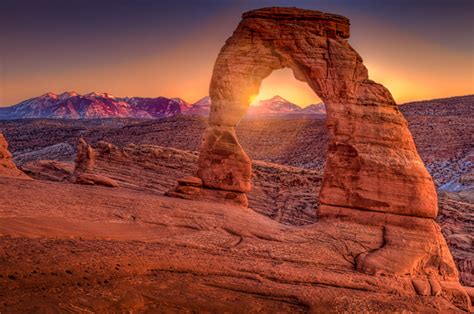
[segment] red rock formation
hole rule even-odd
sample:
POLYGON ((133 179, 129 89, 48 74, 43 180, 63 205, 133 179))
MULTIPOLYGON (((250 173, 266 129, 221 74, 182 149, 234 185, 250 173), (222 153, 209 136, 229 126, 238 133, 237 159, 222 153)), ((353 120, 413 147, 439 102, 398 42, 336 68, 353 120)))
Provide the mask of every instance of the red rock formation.
POLYGON ((22 179, 31 179, 27 175, 17 168, 14 162, 13 163, 12 155, 8 149, 8 143, 2 133, 0 133, 0 176, 6 177, 10 177, 22 179))
POLYGON ((20 167, 22 171, 29 175, 31 177, 38 180, 43 180, 63 182, 64 181, 70 181, 73 174, 74 169, 74 165, 71 163, 55 161, 56 160, 41 160, 37 161, 32 161, 25 164, 20 167))
POLYGON ((94 150, 85 140, 81 138, 77 147, 77 154, 74 172, 73 175, 73 181, 78 184, 95 185, 100 185, 110 187, 119 187, 118 183, 114 180, 105 176, 98 174, 94 173, 95 163, 96 159, 96 155, 94 150))
POLYGON ((406 121, 386 88, 370 80, 362 59, 347 41, 349 34, 349 20, 341 16, 293 8, 266 8, 245 13, 240 24, 221 50, 216 61, 210 87, 212 103, 208 127, 203 136, 198 165, 198 176, 202 181, 204 189, 245 193, 250 190, 251 176, 251 162, 237 140, 235 128, 247 110, 251 101, 258 93, 262 80, 278 68, 291 67, 296 79, 307 82, 327 106, 327 127, 330 137, 326 167, 320 194, 319 216, 324 220, 334 224, 346 220, 379 227, 380 235, 380 247, 356 254, 353 264, 358 271, 374 275, 410 276, 415 291, 421 295, 445 296, 467 310, 469 298, 459 283, 459 275, 439 228, 433 220, 437 214, 437 195, 433 181, 418 154, 406 121))
MULTIPOLYGON (((428 219, 364 211, 378 219, 368 225, 366 217, 356 218, 340 212, 341 218, 334 220, 323 218, 318 223, 303 227, 287 226, 272 220, 249 209, 215 202, 190 201, 166 197, 149 191, 122 187, 114 189, 57 182, 15 180, 4 177, 0 182, 0 245, 0 260, 0 312, 5 313, 60 312, 70 311, 107 312, 253 312, 257 309, 264 313, 383 313, 387 312, 456 313, 469 310, 467 296, 456 281, 445 243, 439 242, 435 227, 428 219), (386 250, 385 240, 398 246, 400 265, 397 275, 383 276, 360 272, 355 262, 368 253, 386 250), (427 236, 427 247, 414 241, 427 236), (431 274, 425 274, 424 265, 430 265, 431 274), (415 273, 399 275, 407 269, 414 269, 415 273), (418 264, 405 256, 417 257, 418 264)), ((123 176, 128 167, 118 168, 114 162, 107 175, 117 170, 117 176, 123 176)), ((97 156, 95 167, 105 169, 105 157, 97 156)), ((393 265, 394 258, 383 261, 393 265)), ((129 178, 138 179, 135 172, 129 178)), ((119 151, 108 154, 120 156, 119 151)))
MULTIPOLYGON (((79 236, 84 231, 89 237, 98 232, 110 240, 115 230, 122 240, 130 233, 133 240, 143 232, 142 239, 154 241, 164 233, 164 225, 169 226, 173 241, 180 241, 188 232, 203 228, 198 235, 192 235, 193 245, 179 250, 184 254, 193 254, 192 260, 203 252, 190 253, 198 246, 205 251, 215 250, 212 255, 222 254, 222 250, 215 247, 215 243, 227 243, 226 236, 236 237, 227 251, 235 252, 242 248, 250 266, 261 265, 252 271, 262 276, 268 272, 273 273, 275 265, 267 268, 259 258, 268 258, 274 263, 295 263, 305 279, 310 273, 319 278, 324 271, 329 289, 342 285, 355 289, 362 282, 370 283, 372 290, 363 292, 365 299, 374 294, 377 300, 395 294, 410 305, 395 304, 414 310, 418 308, 414 304, 424 299, 416 295, 427 297, 430 304, 445 304, 437 306, 440 310, 450 306, 467 309, 467 296, 457 280, 458 273, 437 225, 430 219, 335 207, 323 205, 316 218, 314 201, 307 204, 308 212, 300 210, 311 195, 316 200, 315 192, 321 183, 320 174, 316 172, 257 161, 253 161, 252 189, 249 194, 249 205, 261 216, 246 208, 231 206, 236 200, 228 196, 244 194, 230 191, 203 189, 200 178, 185 176, 197 172, 197 154, 170 148, 147 145, 132 145, 122 148, 101 141, 93 148, 83 141, 84 150, 94 157, 94 166, 84 174, 114 180, 121 188, 95 190, 93 186, 80 186, 61 183, 30 185, 28 195, 42 195, 26 205, 20 208, 24 197, 20 196, 9 210, 18 217, 18 207, 26 218, 3 221, 3 228, 15 234, 38 234, 28 229, 32 226, 43 233, 68 231, 79 236), (60 224, 51 222, 51 218, 29 222, 30 217, 38 214, 46 201, 56 204, 49 209, 58 211, 52 215, 70 215, 75 211, 78 216, 70 221, 62 219, 60 224), (196 202, 164 198, 159 195, 173 187, 176 177, 184 177, 169 195, 181 198, 202 201, 196 202), (205 221, 214 214, 227 225, 220 227, 219 221, 205 221), (74 206, 57 205, 64 199, 70 200, 74 206), (272 254, 255 253, 255 247, 272 254), (148 224, 156 229, 139 231, 148 224), (101 222, 91 226, 89 218, 99 214, 91 220, 101 222), (262 222, 255 230, 251 226, 257 222, 262 222), (130 229, 124 228, 124 223, 131 223, 130 229), (112 223, 118 223, 121 229, 117 230, 112 223), (18 225, 17 229, 11 229, 10 225, 18 225), (267 231, 270 224, 276 227, 267 231), (81 195, 90 195, 85 200, 81 195), (310 224, 304 227, 295 225, 310 224), (344 260, 343 267, 338 266, 344 260)), ((300 285, 300 278, 286 268, 283 273, 289 285, 284 288, 285 293, 300 285)), ((233 254, 231 259, 216 262, 220 269, 241 265, 241 256, 233 254)), ((67 167, 50 167, 47 162, 49 178, 58 182, 67 167)), ((213 268, 205 258, 201 271, 207 273, 213 268)), ((191 262, 189 271, 196 272, 196 265, 191 262)), ((169 291, 181 291, 170 284, 169 291)), ((329 304, 340 304, 341 300, 332 300, 329 304)), ((243 285, 243 291, 249 291, 249 285, 243 285)), ((0 182, 1 188, 12 184, 0 182)), ((365 304, 362 309, 375 309, 365 304)), ((192 279, 187 278, 186 283, 191 285, 192 279)), ((171 258, 165 254, 162 261, 171 258)), ((305 282, 302 289, 309 289, 305 282)), ((41 267, 50 262, 46 259, 41 267)), ((14 189, 25 189, 22 185, 14 189)), ((171 265, 177 267, 175 260, 171 265)), ((193 292, 199 294, 199 289, 193 292)))
POLYGON ((216 61, 210 87, 212 103, 208 129, 205 133, 200 154, 198 175, 203 181, 204 186, 214 189, 248 192, 250 188, 250 161, 238 142, 234 129, 247 110, 252 98, 258 93, 262 80, 274 70, 286 67, 292 68, 296 79, 307 82, 327 106, 327 123, 330 139, 325 175, 320 197, 322 203, 335 206, 343 206, 390 213, 433 218, 437 215, 437 198, 432 180, 418 154, 405 120, 396 105, 389 91, 381 85, 370 80, 362 59, 348 43, 349 23, 347 17, 293 8, 266 8, 245 13, 241 22, 232 36, 227 40, 216 61))

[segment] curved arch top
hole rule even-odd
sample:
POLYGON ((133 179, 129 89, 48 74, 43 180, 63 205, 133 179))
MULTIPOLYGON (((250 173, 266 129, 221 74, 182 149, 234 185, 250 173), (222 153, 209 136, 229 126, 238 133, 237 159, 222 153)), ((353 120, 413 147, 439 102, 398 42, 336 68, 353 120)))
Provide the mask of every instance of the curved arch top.
POLYGON ((234 128, 245 114, 253 97, 258 94, 262 80, 277 69, 288 67, 292 69, 296 79, 306 82, 325 103, 327 114, 327 127, 330 137, 326 166, 320 197, 321 204, 363 209, 389 213, 425 217, 435 217, 437 213, 437 197, 433 182, 418 154, 405 120, 388 90, 381 85, 369 80, 367 71, 360 56, 348 43, 350 24, 347 18, 337 15, 294 8, 264 8, 244 13, 241 22, 220 51, 215 64, 210 86, 210 95, 212 103, 208 127, 204 135, 200 151, 198 174, 206 187, 228 191, 247 192, 251 189, 251 162, 238 142, 234 128))

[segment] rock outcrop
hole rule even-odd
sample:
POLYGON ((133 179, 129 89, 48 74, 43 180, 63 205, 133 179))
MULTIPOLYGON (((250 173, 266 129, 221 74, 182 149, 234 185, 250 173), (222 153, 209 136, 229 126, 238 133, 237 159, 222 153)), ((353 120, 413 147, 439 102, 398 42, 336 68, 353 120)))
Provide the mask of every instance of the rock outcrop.
POLYGON ((94 150, 85 140, 81 138, 77 147, 77 153, 75 167, 73 175, 73 181, 78 184, 95 185, 99 185, 109 187, 119 187, 118 183, 114 180, 105 176, 95 173, 94 172, 96 160, 96 155, 94 150))
POLYGON ((292 68, 296 79, 307 82, 327 106, 327 126, 330 138, 324 181, 320 194, 321 202, 328 205, 358 208, 388 213, 434 218, 437 213, 437 199, 434 184, 418 154, 405 120, 387 89, 369 79, 361 58, 349 44, 349 20, 342 16, 292 8, 265 8, 245 13, 241 22, 231 37, 227 40, 216 61, 210 87, 212 105, 209 121, 209 126, 204 135, 200 153, 198 174, 207 188, 244 192, 250 191, 250 161, 240 145, 235 134, 235 127, 247 111, 252 98, 258 93, 262 80, 275 70, 286 67, 292 68))
POLYGON ((10 177, 24 179, 32 179, 25 174, 25 173, 18 169, 13 161, 12 155, 8 149, 8 143, 2 133, 0 133, 0 176, 6 177, 10 177))
POLYGON ((441 227, 444 235, 460 272, 460 277, 463 284, 474 287, 474 204, 472 203, 461 202, 446 196, 440 196, 440 213, 437 220, 441 227))

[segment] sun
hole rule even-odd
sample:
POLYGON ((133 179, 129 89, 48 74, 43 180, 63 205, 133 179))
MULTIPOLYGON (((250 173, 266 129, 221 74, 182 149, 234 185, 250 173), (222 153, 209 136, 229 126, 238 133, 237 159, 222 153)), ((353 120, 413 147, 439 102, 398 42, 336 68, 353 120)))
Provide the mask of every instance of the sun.
POLYGON ((248 99, 248 101, 251 106, 254 105, 255 105, 255 101, 258 95, 259 94, 251 94, 248 99))

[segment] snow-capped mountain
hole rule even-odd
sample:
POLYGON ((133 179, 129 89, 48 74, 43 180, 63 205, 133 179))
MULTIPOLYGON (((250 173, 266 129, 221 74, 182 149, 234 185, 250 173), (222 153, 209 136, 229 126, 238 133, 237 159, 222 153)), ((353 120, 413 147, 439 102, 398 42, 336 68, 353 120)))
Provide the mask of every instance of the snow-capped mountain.
MULTIPOLYGON (((280 96, 275 96, 270 99, 260 101, 256 104, 250 106, 246 116, 253 117, 275 117, 293 115, 325 115, 325 107, 323 103, 315 104, 303 108, 287 100, 280 96)), ((189 107, 185 114, 190 114, 207 116, 209 114, 211 105, 211 100, 209 96, 206 96, 189 107)))
POLYGON ((151 98, 134 97, 132 98, 128 98, 127 102, 131 107, 140 112, 145 112, 152 118, 160 118, 173 116, 181 113, 187 110, 190 105, 180 98, 171 98, 171 99, 163 97, 151 98))
POLYGON ((209 96, 206 96, 196 102, 191 106, 189 108, 185 113, 185 114, 194 115, 201 115, 205 116, 209 115, 211 105, 211 101, 209 96))
POLYGON ((156 98, 142 98, 138 97, 128 98, 117 98, 107 93, 98 94, 94 92, 83 95, 73 92, 66 92, 58 95, 50 92, 41 96, 26 100, 16 105, 4 108, 0 108, 0 119, 44 118, 84 119, 103 118, 114 118, 118 117, 129 118, 162 118, 176 115, 186 110, 189 105, 181 99, 160 97, 156 98))
POLYGON ((299 113, 301 112, 302 108, 293 103, 292 103, 285 99, 279 96, 275 96, 270 99, 260 101, 255 105, 249 107, 248 114, 251 115, 281 115, 299 113))
POLYGON ((313 104, 308 106, 304 108, 302 108, 303 113, 308 114, 318 114, 322 115, 326 114, 326 109, 324 103, 319 103, 317 104, 313 104))
MULTIPOLYGON (((209 95, 191 105, 179 98, 170 98, 162 97, 152 98, 134 97, 119 98, 107 93, 100 94, 93 92, 82 95, 75 92, 66 92, 59 94, 49 92, 41 96, 26 100, 16 105, 0 109, 0 119, 46 118, 69 119, 122 118, 161 118, 174 116, 180 114, 207 116, 210 112, 211 102, 209 95)), ((263 117, 268 116, 272 117, 279 116, 301 114, 325 114, 324 104, 311 105, 305 108, 300 107, 279 96, 276 96, 270 99, 261 101, 257 104, 250 107, 247 116, 263 117)))

